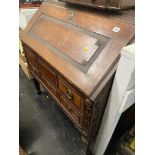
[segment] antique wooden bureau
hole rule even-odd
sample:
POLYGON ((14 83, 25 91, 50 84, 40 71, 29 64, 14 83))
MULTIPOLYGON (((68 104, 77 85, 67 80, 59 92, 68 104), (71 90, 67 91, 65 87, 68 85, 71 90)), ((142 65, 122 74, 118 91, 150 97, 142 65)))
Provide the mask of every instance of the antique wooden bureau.
POLYGON ((53 97, 64 112, 75 125, 81 134, 82 154, 90 154, 96 135, 98 131, 107 100, 114 76, 122 47, 130 43, 134 38, 134 25, 109 19, 103 16, 100 16, 89 12, 83 12, 53 5, 52 4, 44 3, 39 9, 22 33, 21 38, 28 63, 29 69, 34 79, 34 82, 39 93, 39 84, 42 84, 53 97))

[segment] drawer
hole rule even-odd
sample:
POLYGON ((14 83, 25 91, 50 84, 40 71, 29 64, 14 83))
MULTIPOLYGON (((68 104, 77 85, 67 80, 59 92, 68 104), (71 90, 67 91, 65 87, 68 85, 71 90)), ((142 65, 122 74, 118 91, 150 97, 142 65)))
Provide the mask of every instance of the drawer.
POLYGON ((39 78, 40 76, 39 70, 34 67, 31 63, 28 63, 28 67, 30 72, 39 78))
POLYGON ((32 72, 35 72, 33 71, 34 69, 34 68, 30 62, 29 61, 28 66, 29 70, 32 72))
POLYGON ((80 117, 83 117, 79 115, 81 114, 78 114, 68 102, 61 96, 60 95, 61 104, 63 108, 69 115, 77 124, 81 126, 81 121, 79 120, 83 119, 80 117))
POLYGON ((82 113, 83 111, 83 103, 84 101, 80 94, 80 93, 70 86, 64 81, 61 79, 59 79, 59 88, 60 92, 64 95, 68 102, 69 101, 72 105, 73 106, 78 110, 78 111, 82 113))
POLYGON ((44 74, 46 76, 46 80, 51 83, 53 83, 56 87, 57 83, 57 76, 55 71, 53 71, 55 70, 51 68, 47 63, 42 60, 39 59, 38 62, 40 72, 44 74))
POLYGON ((25 54, 26 54, 26 58, 28 62, 29 63, 30 63, 36 68, 38 68, 38 63, 36 54, 29 48, 24 48, 25 54))
POLYGON ((45 84, 45 86, 51 93, 51 94, 57 98, 57 92, 55 87, 53 85, 52 87, 52 83, 51 85, 46 78, 47 77, 42 74, 40 74, 40 79, 42 82, 44 86, 45 84))

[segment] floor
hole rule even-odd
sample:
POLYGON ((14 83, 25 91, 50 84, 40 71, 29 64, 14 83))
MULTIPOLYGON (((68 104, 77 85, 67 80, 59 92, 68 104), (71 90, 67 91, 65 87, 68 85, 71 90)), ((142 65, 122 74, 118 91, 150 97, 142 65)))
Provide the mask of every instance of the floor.
POLYGON ((19 140, 20 144, 29 155, 79 155, 81 150, 80 139, 80 134, 71 122, 61 110, 57 105, 55 101, 44 91, 42 95, 37 95, 33 82, 28 79, 20 68, 19 75, 19 82, 20 86, 19 91, 20 95, 19 110, 20 108, 19 114, 20 118, 19 122, 20 130, 19 129, 20 138, 19 140))

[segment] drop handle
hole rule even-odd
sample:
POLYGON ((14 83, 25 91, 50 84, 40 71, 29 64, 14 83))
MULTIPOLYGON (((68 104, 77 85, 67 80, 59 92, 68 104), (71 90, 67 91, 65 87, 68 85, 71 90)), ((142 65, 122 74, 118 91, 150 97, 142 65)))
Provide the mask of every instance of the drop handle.
POLYGON ((73 95, 72 91, 68 89, 67 92, 67 96, 71 101, 73 99, 73 95))

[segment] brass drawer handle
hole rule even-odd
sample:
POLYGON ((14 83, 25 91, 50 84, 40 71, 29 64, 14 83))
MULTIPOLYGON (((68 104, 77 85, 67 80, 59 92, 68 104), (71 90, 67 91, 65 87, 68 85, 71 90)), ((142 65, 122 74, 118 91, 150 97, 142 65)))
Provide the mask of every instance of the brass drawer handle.
POLYGON ((72 94, 71 90, 68 89, 67 92, 67 96, 71 101, 73 98, 73 92, 72 94))

